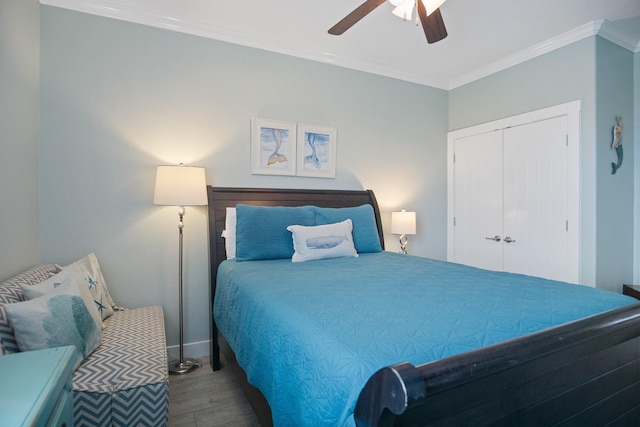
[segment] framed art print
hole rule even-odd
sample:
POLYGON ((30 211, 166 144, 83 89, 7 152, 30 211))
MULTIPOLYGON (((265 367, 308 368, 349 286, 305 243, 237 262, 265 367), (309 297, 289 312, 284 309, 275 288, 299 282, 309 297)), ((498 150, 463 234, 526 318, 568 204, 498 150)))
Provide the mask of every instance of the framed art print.
POLYGON ((296 124, 292 122, 280 121, 256 118, 252 118, 251 145, 251 168, 252 174, 282 175, 294 176, 296 172, 296 124))
POLYGON ((335 128, 306 124, 298 124, 297 141, 297 176, 327 178, 335 178, 336 172, 336 152, 337 142, 336 135, 337 133, 335 128))

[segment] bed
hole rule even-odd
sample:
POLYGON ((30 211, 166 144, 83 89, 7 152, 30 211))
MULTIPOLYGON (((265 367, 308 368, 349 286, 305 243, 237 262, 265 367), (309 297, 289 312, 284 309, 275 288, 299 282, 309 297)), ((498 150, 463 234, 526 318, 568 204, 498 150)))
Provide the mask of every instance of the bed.
MULTIPOLYGON (((211 277, 211 366, 220 370, 220 352, 237 375, 262 425, 475 425, 637 425, 640 418, 640 304, 631 298, 603 291, 519 275, 491 272, 445 262, 384 252, 380 214, 374 194, 370 191, 208 188, 211 277), (352 228, 358 255, 296 263, 285 257, 228 260, 223 234, 227 221, 227 208, 238 207, 238 233, 246 227, 257 207, 298 208, 304 213, 294 221, 315 230, 309 209, 327 226, 353 215, 352 228), (363 206, 370 206, 370 217, 361 216, 363 206), (366 219, 366 230, 360 225, 366 219)), ((248 233, 262 233, 266 220, 253 221, 248 233)), ((273 222, 286 221, 287 210, 277 214, 273 222)))

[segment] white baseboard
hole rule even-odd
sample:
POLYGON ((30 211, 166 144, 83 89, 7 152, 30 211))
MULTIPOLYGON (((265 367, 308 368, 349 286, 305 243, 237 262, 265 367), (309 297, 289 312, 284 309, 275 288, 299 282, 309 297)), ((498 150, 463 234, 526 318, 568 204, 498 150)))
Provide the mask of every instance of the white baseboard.
MULTIPOLYGON (((200 358, 209 357, 209 346, 210 340, 198 342, 192 343, 184 343, 184 358, 200 358)), ((179 358, 179 345, 169 346, 167 348, 168 361, 175 360, 179 358)))

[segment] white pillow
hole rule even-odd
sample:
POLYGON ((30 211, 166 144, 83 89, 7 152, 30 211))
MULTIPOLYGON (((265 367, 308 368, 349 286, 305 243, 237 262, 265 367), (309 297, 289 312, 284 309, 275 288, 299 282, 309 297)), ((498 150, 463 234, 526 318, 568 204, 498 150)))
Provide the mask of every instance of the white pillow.
POLYGON ((235 258, 236 250, 236 207, 226 207, 225 228, 222 233, 222 237, 225 238, 225 247, 226 255, 227 259, 231 259, 235 258))
POLYGON ((355 249, 352 234, 353 225, 351 219, 340 222, 326 225, 312 226, 291 225, 286 228, 292 232, 294 251, 292 262, 300 262, 330 258, 347 257, 357 257, 358 255, 355 249))
POLYGON ((60 286, 64 283, 71 281, 77 286, 84 301, 91 315, 97 324, 102 327, 102 319, 98 304, 94 299, 87 282, 83 280, 83 271, 75 265, 71 265, 48 279, 35 285, 28 285, 20 282, 20 285, 26 300, 31 300, 49 293, 60 286))
POLYGON ((74 280, 66 280, 49 293, 31 300, 3 305, 12 324, 18 346, 21 351, 26 351, 70 345, 75 345, 78 352, 78 357, 75 364, 74 369, 99 346, 102 338, 100 326, 96 324, 83 300, 78 287, 74 280))
POLYGON ((64 270, 73 266, 78 267, 82 273, 81 283, 86 283, 93 296, 94 300, 98 306, 99 311, 103 320, 113 314, 115 304, 108 291, 107 286, 99 265, 97 258, 94 253, 90 253, 89 255, 69 265, 61 268, 64 270))

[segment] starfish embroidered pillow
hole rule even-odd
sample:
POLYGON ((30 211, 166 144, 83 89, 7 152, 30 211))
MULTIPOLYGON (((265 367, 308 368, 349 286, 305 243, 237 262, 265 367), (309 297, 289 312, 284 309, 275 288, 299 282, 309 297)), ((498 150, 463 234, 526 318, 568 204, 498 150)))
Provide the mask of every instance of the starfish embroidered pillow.
POLYGON ((40 283, 34 285, 20 284, 24 296, 26 300, 31 300, 50 293, 67 281, 73 281, 78 288, 81 296, 87 306, 89 312, 99 326, 102 327, 102 316, 99 309, 99 305, 95 300, 86 281, 83 281, 84 273, 79 267, 73 265, 40 283))
POLYGON ((62 267, 62 271, 70 268, 74 266, 80 269, 82 273, 81 283, 86 284, 91 292, 103 320, 112 315, 114 310, 115 304, 108 291, 107 285, 99 265, 97 258, 94 253, 90 253, 89 255, 67 266, 62 267))

